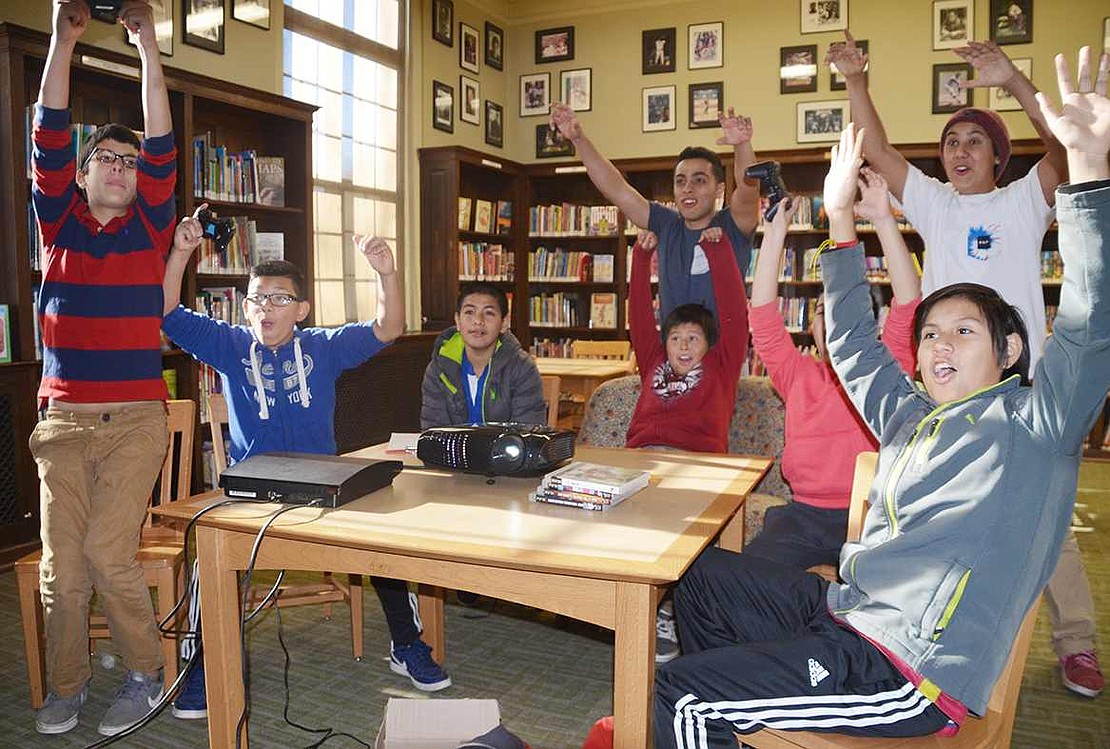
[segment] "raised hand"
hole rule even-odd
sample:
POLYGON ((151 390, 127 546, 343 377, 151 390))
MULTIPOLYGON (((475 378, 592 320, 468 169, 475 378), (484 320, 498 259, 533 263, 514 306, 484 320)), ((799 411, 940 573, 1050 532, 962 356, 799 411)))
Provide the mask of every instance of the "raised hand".
POLYGON ((130 41, 149 50, 157 45, 157 38, 152 8, 146 0, 126 0, 120 9, 119 20, 127 31, 130 41))
POLYGON ((1061 105, 1058 110, 1043 92, 1037 92, 1037 99, 1048 126, 1059 142, 1067 148, 1070 178, 1074 182, 1105 178, 1110 170, 1105 159, 1110 148, 1110 101, 1107 97, 1108 57, 1106 53, 1100 55, 1097 72, 1092 80, 1092 50, 1085 45, 1078 51, 1077 82, 1073 82, 1068 64, 1062 54, 1056 55, 1055 60, 1061 105), (1082 173, 1076 173, 1077 166, 1082 173))
POLYGON ((788 197, 780 201, 777 210, 771 223, 765 226, 763 231, 765 244, 772 244, 774 239, 782 240, 787 234, 793 218, 797 212, 799 205, 799 201, 788 197))
POLYGON ((874 224, 879 223, 884 219, 893 217, 889 196, 888 184, 882 175, 868 167, 863 167, 860 171, 860 177, 858 183, 861 199, 854 205, 854 211, 856 215, 874 224))
POLYGON ((703 230, 699 238, 699 242, 715 243, 720 242, 724 235, 723 229, 720 227, 708 227, 703 230))
POLYGON ((582 136, 583 132, 580 122, 572 109, 564 103, 558 102, 552 105, 549 121, 551 128, 557 131, 559 138, 572 141, 582 136))
POLYGON ((845 30, 845 43, 830 44, 825 60, 825 64, 835 65, 840 74, 846 78, 850 78, 862 75, 866 70, 868 59, 861 49, 856 46, 854 38, 849 30, 845 30))
POLYGON ((830 168, 825 178, 823 192, 825 208, 832 221, 834 214, 852 214, 858 182, 858 176, 862 161, 861 155, 864 130, 856 133, 853 124, 849 123, 842 131, 838 145, 834 145, 831 150, 830 168))
POLYGON ((953 50, 959 57, 972 65, 975 70, 975 78, 966 82, 964 88, 971 88, 993 86, 1006 86, 1014 76, 1019 73, 1018 69, 1006 54, 995 42, 985 42, 969 41, 967 45, 953 50))
POLYGON ((655 252, 658 246, 658 237, 654 232, 643 230, 638 233, 636 244, 649 255, 655 252))
POLYGON ((55 0, 53 11, 53 34, 59 41, 68 42, 75 42, 85 31, 91 18, 89 7, 84 0, 55 0))
POLYGON ((173 245, 171 249, 171 256, 188 258, 200 244, 203 237, 203 228, 197 217, 200 213, 208 208, 208 203, 203 203, 196 208, 193 215, 181 220, 175 230, 173 245))
POLYGON ((729 107, 726 114, 719 114, 719 122, 724 133, 715 140, 717 145, 739 145, 751 141, 753 136, 753 129, 751 117, 736 115, 733 107, 729 107))
POLYGON ((395 272, 395 267, 393 255, 387 243, 382 238, 356 234, 354 238, 357 249, 364 255, 371 267, 380 275, 385 276, 395 272))

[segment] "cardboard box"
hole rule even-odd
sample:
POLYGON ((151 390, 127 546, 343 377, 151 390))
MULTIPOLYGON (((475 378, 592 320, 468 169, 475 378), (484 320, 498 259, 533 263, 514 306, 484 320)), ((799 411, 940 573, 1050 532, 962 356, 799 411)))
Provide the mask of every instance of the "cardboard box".
POLYGON ((455 749, 461 744, 485 733, 500 724, 499 706, 495 699, 415 699, 389 698, 384 717, 375 745, 376 749, 455 749))

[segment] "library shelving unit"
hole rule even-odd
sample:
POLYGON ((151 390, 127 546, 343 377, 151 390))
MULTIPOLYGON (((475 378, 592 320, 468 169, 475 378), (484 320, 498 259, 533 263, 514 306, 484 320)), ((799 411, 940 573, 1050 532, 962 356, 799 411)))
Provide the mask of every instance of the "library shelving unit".
MULTIPOLYGON (((12 362, 0 364, 0 567, 37 543, 39 514, 37 475, 26 445, 36 417, 35 395, 40 371, 35 339, 35 316, 31 296, 42 279, 33 262, 34 225, 29 219, 30 183, 27 174, 29 109, 36 100, 49 43, 48 35, 8 23, 0 23, 0 144, 0 182, 7 187, 0 195, 0 212, 10 219, 0 223, 0 304, 8 305, 12 338, 12 362)), ((255 220, 260 231, 283 233, 285 257, 304 269, 311 297, 313 209, 312 200, 311 129, 314 106, 169 67, 163 60, 178 150, 177 213, 188 216, 203 200, 194 197, 192 145, 194 136, 211 131, 213 141, 233 151, 246 149, 285 157, 285 208, 207 200, 221 216, 243 215, 255 220)), ((79 44, 75 51, 71 73, 72 121, 98 125, 111 120, 141 131, 142 123, 138 58, 79 44)), ((193 358, 172 347, 164 352, 164 368, 173 372, 178 397, 200 400, 198 368, 193 358)), ((247 274, 199 275, 191 269, 184 281, 181 300, 193 307, 198 291, 211 286, 246 288, 247 274)), ((200 477, 198 452, 194 477, 200 477)))

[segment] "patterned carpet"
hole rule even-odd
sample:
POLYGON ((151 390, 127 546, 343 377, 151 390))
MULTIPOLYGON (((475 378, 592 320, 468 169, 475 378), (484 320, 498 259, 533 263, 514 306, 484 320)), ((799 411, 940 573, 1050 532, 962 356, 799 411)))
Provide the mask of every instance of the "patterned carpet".
MULTIPOLYGON (((449 668, 454 684, 442 697, 497 697, 505 725, 536 749, 577 749, 595 719, 611 713, 612 635, 596 628, 520 607, 483 599, 477 607, 447 606, 449 668)), ((391 673, 386 662, 387 642, 384 620, 373 596, 366 596, 366 660, 357 663, 350 658, 350 635, 344 610, 337 608, 335 620, 321 621, 319 607, 303 607, 284 611, 280 628, 292 660, 289 671, 289 719, 303 725, 349 733, 372 746, 388 696, 424 697, 404 678, 391 673)), ((1049 643, 1049 630, 1043 606, 1026 672, 1012 747, 1016 749, 1097 749, 1110 746, 1110 692, 1092 701, 1064 691, 1049 643)), ((14 573, 0 573, 0 659, 15 666, 0 687, 0 746, 66 748, 87 746, 100 738, 94 730, 122 675, 120 668, 108 672, 95 660, 93 685, 78 728, 62 736, 37 735, 29 706, 14 573)), ((322 737, 290 726, 283 718, 283 659, 277 616, 269 612, 250 631, 252 682, 251 745, 264 748, 310 746, 322 737)), ((1110 462, 1084 464, 1076 516, 1079 539, 1100 615, 1099 629, 1102 643, 1110 643, 1110 488, 1110 462)), ((178 721, 166 711, 141 733, 114 746, 171 749, 206 746, 205 721, 178 721)), ((363 745, 351 738, 338 737, 328 740, 323 747, 340 749, 363 745)), ((1110 646, 1106 646, 1103 667, 1110 667, 1110 646)))

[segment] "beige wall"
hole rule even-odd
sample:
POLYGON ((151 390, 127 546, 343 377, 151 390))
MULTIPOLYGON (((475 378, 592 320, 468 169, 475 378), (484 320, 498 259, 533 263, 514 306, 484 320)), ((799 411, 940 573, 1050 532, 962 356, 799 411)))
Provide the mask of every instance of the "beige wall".
MULTIPOLYGON (((163 56, 163 65, 181 69, 267 91, 282 93, 282 29, 284 10, 282 0, 271 0, 270 30, 266 30, 230 18, 233 0, 225 0, 225 55, 183 44, 182 6, 187 0, 174 0, 174 39, 172 56, 163 56)), ((0 21, 8 21, 47 33, 51 32, 52 6, 50 0, 3 0, 0 21)), ((121 27, 92 20, 82 38, 84 43, 137 57, 134 47, 124 42, 121 27)))

